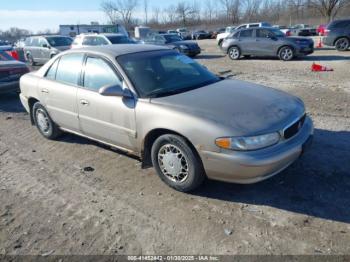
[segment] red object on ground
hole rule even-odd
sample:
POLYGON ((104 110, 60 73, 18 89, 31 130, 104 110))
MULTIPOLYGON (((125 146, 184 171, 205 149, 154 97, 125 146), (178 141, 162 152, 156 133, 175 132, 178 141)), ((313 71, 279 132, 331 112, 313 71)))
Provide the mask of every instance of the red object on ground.
POLYGON ((330 71, 334 71, 333 69, 328 67, 313 63, 311 67, 311 70, 314 72, 321 72, 330 71))
POLYGON ((318 43, 317 48, 323 48, 322 39, 323 38, 320 38, 318 43))

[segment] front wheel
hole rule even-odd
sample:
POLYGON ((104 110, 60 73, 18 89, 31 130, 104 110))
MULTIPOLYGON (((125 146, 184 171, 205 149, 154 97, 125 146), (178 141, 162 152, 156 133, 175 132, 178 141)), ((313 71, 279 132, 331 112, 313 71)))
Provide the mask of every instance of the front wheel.
POLYGON ((241 52, 239 48, 235 46, 231 47, 230 47, 228 51, 228 54, 231 60, 238 60, 241 56, 241 52))
POLYGON ((47 111, 44 107, 40 102, 38 102, 34 104, 32 111, 34 122, 40 133, 46 138, 51 140, 55 139, 60 136, 62 132, 59 128, 52 120, 47 111))
POLYGON ((284 47, 282 47, 279 52, 278 55, 279 58, 284 61, 289 61, 293 59, 294 57, 294 52, 292 48, 288 46, 284 47))
POLYGON ((349 39, 345 38, 340 38, 335 42, 335 46, 336 50, 341 51, 345 51, 349 48, 350 44, 349 39))
POLYGON ((153 166, 161 180, 171 187, 182 192, 189 192, 199 187, 203 182, 206 176, 200 158, 188 144, 186 140, 180 136, 169 134, 160 136, 153 144, 151 154, 153 166))

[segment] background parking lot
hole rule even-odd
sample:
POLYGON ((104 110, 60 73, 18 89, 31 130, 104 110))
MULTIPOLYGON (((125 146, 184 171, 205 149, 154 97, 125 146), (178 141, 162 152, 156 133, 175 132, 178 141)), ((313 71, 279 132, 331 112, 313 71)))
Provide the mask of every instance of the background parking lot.
POLYGON ((231 70, 234 78, 270 86, 301 97, 315 123, 315 135, 313 147, 298 161, 276 177, 254 185, 238 185, 209 181, 199 190, 191 194, 179 193, 165 186, 156 175, 153 169, 142 169, 139 161, 115 150, 73 135, 66 135, 57 141, 46 141, 30 123, 28 114, 24 112, 17 95, 5 95, 0 98, 0 254, 192 254, 350 254, 350 76, 350 52, 337 52, 332 49, 324 48, 307 57, 289 62, 282 62, 277 59, 263 58, 252 58, 232 61, 220 52, 214 40, 204 40, 199 43, 204 52, 195 60, 217 73, 231 70), (310 70, 313 61, 333 68, 334 72, 315 73, 310 70))

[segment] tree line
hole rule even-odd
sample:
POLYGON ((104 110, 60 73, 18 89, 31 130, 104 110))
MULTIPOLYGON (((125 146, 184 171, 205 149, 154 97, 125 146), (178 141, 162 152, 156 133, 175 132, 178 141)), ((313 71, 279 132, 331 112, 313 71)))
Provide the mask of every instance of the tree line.
POLYGON ((247 22, 265 21, 275 24, 291 25, 298 22, 313 23, 327 23, 338 17, 345 17, 350 15, 350 0, 245 0, 188 0, 181 1, 176 4, 170 4, 163 8, 155 6, 151 7, 148 0, 109 0, 101 2, 101 9, 108 16, 109 23, 113 24, 122 23, 129 29, 137 25, 143 24, 155 27, 162 28, 177 26, 204 26, 209 27, 219 25, 232 25, 247 22), (135 13, 142 9, 144 19, 140 19, 135 13))

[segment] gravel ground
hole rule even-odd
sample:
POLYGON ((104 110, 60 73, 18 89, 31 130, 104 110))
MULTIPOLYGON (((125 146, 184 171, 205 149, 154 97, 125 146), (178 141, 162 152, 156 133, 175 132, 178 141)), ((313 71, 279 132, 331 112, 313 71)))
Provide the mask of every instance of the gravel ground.
POLYGON ((29 118, 21 106, 17 95, 0 96, 0 254, 64 255, 73 254, 266 254, 350 254, 350 52, 339 53, 331 49, 322 49, 305 58, 290 62, 282 62, 276 59, 244 59, 234 62, 223 56, 217 48, 214 40, 204 40, 199 42, 204 51, 196 60, 215 72, 231 70, 235 78, 271 86, 299 96, 303 99, 315 123, 315 137, 313 147, 298 161, 285 171, 271 179, 254 185, 239 185, 207 181, 203 187, 192 194, 179 193, 165 186, 158 178, 152 169, 142 169, 138 160, 106 147, 73 135, 66 135, 58 141, 47 141, 30 125, 29 118), (312 73, 309 68, 314 61, 334 68, 334 72, 312 73))

